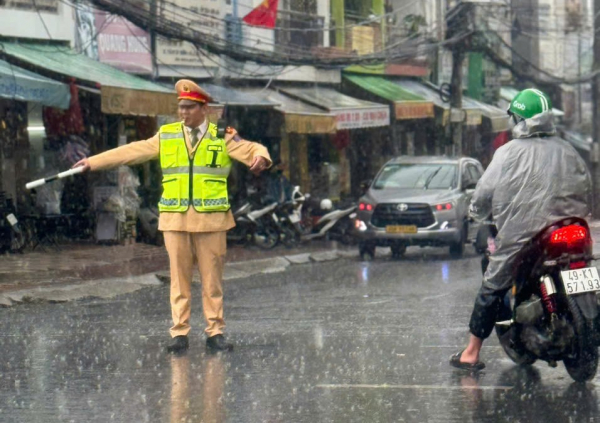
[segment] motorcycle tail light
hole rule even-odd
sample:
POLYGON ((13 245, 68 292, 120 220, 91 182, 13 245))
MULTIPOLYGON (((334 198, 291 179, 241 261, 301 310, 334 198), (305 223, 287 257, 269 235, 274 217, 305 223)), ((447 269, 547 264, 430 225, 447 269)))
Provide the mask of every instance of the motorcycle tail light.
POLYGON ((585 244, 591 241, 589 234, 586 228, 582 226, 574 225, 570 225, 556 230, 551 234, 550 243, 556 245, 561 244, 565 245, 569 248, 580 245, 585 244))
POLYGON ((372 211, 374 206, 368 203, 360 203, 359 206, 359 210, 364 211, 372 211))

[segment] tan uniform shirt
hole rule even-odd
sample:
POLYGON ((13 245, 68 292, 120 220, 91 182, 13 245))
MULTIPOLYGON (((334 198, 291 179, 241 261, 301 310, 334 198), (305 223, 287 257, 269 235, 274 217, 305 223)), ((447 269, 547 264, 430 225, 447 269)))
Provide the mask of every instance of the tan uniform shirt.
MULTIPOLYGON (((191 206, 186 212, 161 212, 159 220, 159 230, 164 231, 206 232, 225 231, 235 226, 234 220, 231 211, 221 212, 199 213, 191 206)), ((143 163, 150 160, 159 158, 159 133, 147 140, 133 142, 123 146, 109 150, 89 158, 89 162, 92 171, 108 169, 122 165, 133 165, 143 163)), ((258 143, 245 140, 234 141, 234 137, 237 133, 234 129, 233 133, 228 133, 225 137, 227 152, 231 158, 250 166, 254 157, 259 156, 266 158, 270 164, 272 163, 267 148, 258 143)), ((201 141, 192 149, 190 139, 189 128, 184 131, 186 144, 191 157, 201 141)))

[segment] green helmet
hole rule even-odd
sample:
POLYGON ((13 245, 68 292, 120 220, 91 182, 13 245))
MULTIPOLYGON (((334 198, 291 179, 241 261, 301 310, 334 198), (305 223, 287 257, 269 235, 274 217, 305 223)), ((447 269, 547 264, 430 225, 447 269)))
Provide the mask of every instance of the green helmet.
POLYGON ((541 113, 551 111, 552 105, 550 98, 546 94, 539 90, 531 88, 530 89, 526 89, 518 93, 512 100, 508 109, 508 113, 519 116, 524 119, 529 119, 541 113))

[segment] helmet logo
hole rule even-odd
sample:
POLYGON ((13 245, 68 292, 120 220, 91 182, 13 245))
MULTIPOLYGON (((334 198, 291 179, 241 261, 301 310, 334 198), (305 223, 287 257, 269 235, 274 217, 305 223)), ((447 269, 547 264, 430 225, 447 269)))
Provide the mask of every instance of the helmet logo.
POLYGON ((524 111, 526 108, 526 106, 522 103, 517 102, 519 101, 515 101, 513 104, 514 107, 522 111, 524 111))

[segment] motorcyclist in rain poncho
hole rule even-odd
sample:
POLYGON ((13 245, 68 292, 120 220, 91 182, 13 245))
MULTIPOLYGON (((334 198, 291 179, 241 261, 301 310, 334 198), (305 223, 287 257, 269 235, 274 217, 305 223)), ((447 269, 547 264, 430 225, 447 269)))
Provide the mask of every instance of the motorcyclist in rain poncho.
POLYGON ((512 101, 508 110, 509 117, 515 125, 512 131, 514 139, 497 150, 489 166, 478 183, 472 199, 470 213, 475 220, 484 220, 492 214, 497 226, 496 250, 492 255, 474 306, 469 326, 471 334, 467 348, 451 357, 450 364, 456 367, 473 370, 481 369, 485 365, 478 360, 482 343, 490 334, 495 324, 498 310, 503 298, 512 285, 513 270, 518 266, 517 257, 522 247, 542 229, 560 219, 571 216, 584 217, 589 213, 588 203, 591 195, 591 179, 585 163, 572 146, 556 136, 550 100, 546 94, 534 89, 528 89, 519 93, 512 101))

